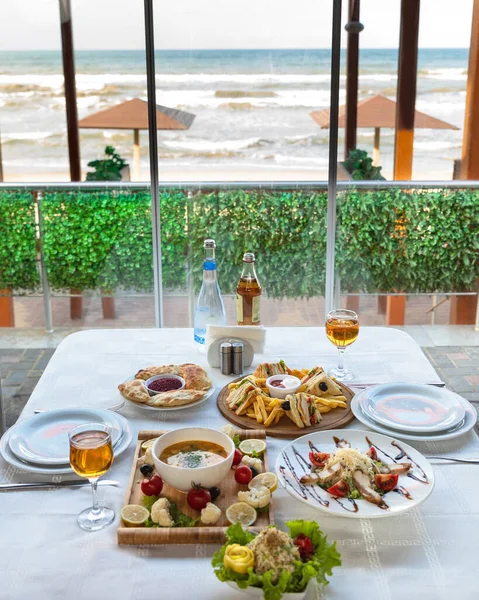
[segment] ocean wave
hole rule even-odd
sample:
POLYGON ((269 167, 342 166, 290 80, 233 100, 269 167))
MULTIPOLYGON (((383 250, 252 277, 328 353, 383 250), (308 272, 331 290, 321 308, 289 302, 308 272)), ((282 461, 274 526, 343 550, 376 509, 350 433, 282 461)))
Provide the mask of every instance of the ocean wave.
POLYGON ((216 98, 262 98, 277 97, 278 93, 271 91, 263 91, 259 90, 253 91, 229 90, 217 90, 214 94, 216 98))
POLYGON ((48 140, 51 141, 58 141, 64 138, 64 134, 59 132, 43 131, 36 131, 32 132, 2 133, 2 144, 8 145, 21 144, 36 144, 40 141, 48 140))
POLYGON ((236 151, 261 147, 273 144, 273 141, 261 138, 253 138, 234 140, 211 141, 207 140, 193 139, 185 141, 173 140, 162 140, 162 145, 166 146, 173 149, 188 150, 192 152, 211 152, 236 151))
POLYGON ((285 136, 284 139, 288 145, 293 146, 305 146, 309 147, 312 146, 328 144, 329 142, 329 136, 325 135, 321 136, 314 134, 308 134, 310 135, 285 136))
POLYGON ((414 149, 423 150, 444 150, 458 148, 462 146, 460 142, 433 141, 414 141, 414 149))
POLYGON ((440 68, 436 69, 432 69, 420 71, 420 74, 424 74, 428 79, 436 79, 456 81, 463 81, 467 80, 467 71, 463 68, 440 68))

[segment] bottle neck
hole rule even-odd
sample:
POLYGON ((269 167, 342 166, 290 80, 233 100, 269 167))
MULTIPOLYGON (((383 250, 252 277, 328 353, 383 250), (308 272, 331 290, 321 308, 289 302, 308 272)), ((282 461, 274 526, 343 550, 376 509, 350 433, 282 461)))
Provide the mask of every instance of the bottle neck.
POLYGON ((216 269, 215 248, 205 248, 204 251, 203 279, 205 281, 211 282, 216 280, 216 269))
POLYGON ((241 275, 241 278, 244 279, 253 280, 253 279, 257 280, 257 276, 256 274, 254 262, 250 263, 251 262, 243 262, 243 267, 241 275))

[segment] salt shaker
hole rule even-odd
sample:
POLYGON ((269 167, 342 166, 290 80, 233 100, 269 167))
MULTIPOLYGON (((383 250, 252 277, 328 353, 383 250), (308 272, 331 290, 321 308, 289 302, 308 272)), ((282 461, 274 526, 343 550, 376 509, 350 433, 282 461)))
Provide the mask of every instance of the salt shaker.
POLYGON ((225 375, 230 375, 232 372, 232 343, 226 342, 221 344, 220 349, 220 363, 221 373, 225 375))
POLYGON ((235 342, 231 344, 232 346, 232 359, 233 357, 232 363, 233 373, 237 375, 241 375, 244 370, 244 347, 243 343, 239 342, 235 342))

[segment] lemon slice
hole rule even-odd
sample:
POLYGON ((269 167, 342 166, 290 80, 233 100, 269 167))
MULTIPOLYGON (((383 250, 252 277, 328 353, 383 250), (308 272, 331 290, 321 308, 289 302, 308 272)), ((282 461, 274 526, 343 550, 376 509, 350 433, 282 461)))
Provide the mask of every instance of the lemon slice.
POLYGON ((151 448, 158 438, 155 438, 147 440, 141 444, 141 448, 143 452, 147 452, 145 451, 149 448, 151 448))
POLYGON ((262 455, 266 449, 266 442, 261 439, 247 439, 242 441, 239 445, 239 450, 244 454, 251 456, 255 451, 258 455, 262 455))
POLYGON ((143 525, 146 522, 150 515, 149 511, 146 507, 139 505, 134 504, 130 504, 123 507, 120 514, 123 521, 127 526, 131 526, 135 527, 143 525))
POLYGON ((257 488, 261 486, 265 486, 269 489, 271 493, 277 489, 278 485, 278 478, 274 473, 270 472, 264 472, 266 473, 261 473, 254 477, 248 484, 249 489, 257 488))
POLYGON ((226 513, 226 517, 231 524, 239 522, 241 525, 248 526, 252 525, 256 521, 257 517, 257 512, 253 507, 248 504, 244 502, 237 502, 227 508, 226 513))

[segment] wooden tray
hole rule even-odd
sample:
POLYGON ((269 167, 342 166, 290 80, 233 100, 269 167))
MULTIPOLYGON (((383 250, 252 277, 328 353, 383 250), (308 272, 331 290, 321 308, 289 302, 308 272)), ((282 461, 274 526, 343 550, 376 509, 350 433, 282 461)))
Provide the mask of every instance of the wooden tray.
MULTIPOLYGON (((237 500, 237 491, 248 490, 247 485, 239 485, 234 478, 232 469, 230 473, 219 486, 221 494, 214 503, 221 509, 223 514, 217 524, 212 526, 199 523, 194 527, 169 528, 157 527, 126 527, 122 520, 118 529, 118 544, 123 545, 191 544, 196 543, 224 543, 226 528, 230 525, 225 516, 225 510, 237 500)), ((144 477, 137 466, 137 458, 142 455, 141 444, 146 440, 158 437, 167 431, 140 431, 138 435, 138 441, 124 504, 142 504, 143 493, 141 491, 141 483, 144 477)), ((161 496, 166 497, 175 502, 181 511, 193 518, 197 518, 199 513, 190 508, 186 501, 186 494, 179 491, 165 483, 161 496)), ((269 510, 258 514, 258 518, 254 525, 248 529, 252 531, 259 531, 274 523, 273 500, 270 504, 269 510)), ((235 432, 241 439, 256 438, 265 439, 266 435, 264 430, 239 430, 235 432)), ((269 471, 268 454, 267 448, 263 457, 264 471, 269 471)))
MULTIPOLYGON (((217 403, 218 408, 222 415, 237 427, 249 430, 265 430, 268 436, 283 438, 296 438, 317 431, 335 429, 343 427, 353 421, 355 417, 352 412, 350 402, 354 396, 354 392, 344 384, 336 381, 348 401, 348 406, 346 409, 336 408, 327 413, 322 413, 322 420, 317 424, 306 428, 298 428, 287 416, 283 416, 281 420, 276 425, 272 425, 265 429, 263 424, 257 423, 255 420, 243 415, 239 416, 230 410, 226 401, 229 394, 229 389, 227 384, 218 394, 217 403)), ((235 379, 232 383, 244 379, 247 375, 235 379)))

